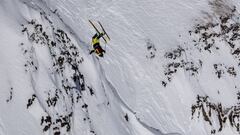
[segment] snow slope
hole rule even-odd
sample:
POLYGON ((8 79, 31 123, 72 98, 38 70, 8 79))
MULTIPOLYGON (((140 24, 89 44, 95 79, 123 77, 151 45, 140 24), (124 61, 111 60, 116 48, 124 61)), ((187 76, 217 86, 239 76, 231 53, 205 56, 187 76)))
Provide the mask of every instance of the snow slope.
POLYGON ((200 135, 214 134, 223 135, 239 134, 239 93, 239 37, 238 33, 240 28, 238 10, 240 5, 237 1, 179 0, 146 1, 142 0, 107 0, 103 1, 97 0, 57 0, 1 0, 0 5, 0 26, 1 30, 0 37, 0 85, 2 91, 0 95, 0 134, 7 135, 22 134, 20 135, 38 134, 107 135, 200 135), (89 19, 93 21, 100 21, 112 39, 106 46, 102 43, 107 52, 103 58, 98 58, 94 55, 89 55, 91 39, 95 32, 88 22, 89 19))

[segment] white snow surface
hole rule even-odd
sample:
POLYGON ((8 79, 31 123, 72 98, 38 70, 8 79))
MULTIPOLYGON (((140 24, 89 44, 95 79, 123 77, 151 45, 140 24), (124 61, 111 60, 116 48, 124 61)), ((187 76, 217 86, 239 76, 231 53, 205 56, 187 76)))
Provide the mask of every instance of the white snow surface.
MULTIPOLYGON (((236 105, 238 102, 236 94, 239 90, 239 76, 240 72, 238 62, 231 54, 227 43, 219 41, 220 51, 215 50, 210 55, 207 51, 200 53, 193 47, 192 38, 188 33, 197 24, 209 21, 209 16, 213 17, 211 21, 215 21, 218 15, 208 0, 83 0, 0 0, 0 92, 0 135, 112 135, 210 135, 213 128, 219 129, 217 116, 212 118, 212 127, 202 118, 192 117, 191 106, 196 103, 197 95, 208 95, 211 102, 220 103, 226 108, 236 105), (169 83, 164 73, 166 64, 174 60, 165 58, 164 54, 179 47, 191 49, 183 54, 182 59, 196 63, 200 60, 204 63, 198 71, 197 75, 192 76, 190 72, 180 69, 173 75, 169 83), (103 58, 99 58, 93 54, 89 55, 91 47, 91 38, 96 32, 87 20, 100 21, 104 27, 111 39, 106 45, 102 39, 101 46, 107 50, 103 58), (226 73, 219 79, 215 73, 213 64, 223 63, 227 66, 234 66, 237 74, 234 78, 226 73), (51 48, 43 34, 38 43, 32 39, 31 35, 37 27, 31 24, 32 19, 35 24, 41 24, 42 28, 49 40, 57 43, 55 47, 51 48), (64 47, 65 43, 58 41, 57 29, 64 31, 70 40, 67 44, 73 45, 75 49, 64 47), (156 50, 153 49, 154 57, 149 59, 149 52, 147 48, 149 43, 153 45, 156 50), (64 50, 69 52, 74 62, 65 62, 69 55, 62 55, 64 50), (55 63, 61 56, 65 58, 62 67, 55 63), (63 123, 65 115, 70 128, 67 132, 67 126, 63 123), (53 103, 54 97, 58 97, 56 104, 48 102, 49 97, 53 103), (74 75, 82 76, 85 80, 80 79, 74 80, 74 75), (32 97, 35 97, 31 106, 26 106, 32 97), (42 119, 51 116, 51 123, 42 119), (71 64, 77 64, 77 70, 73 69, 71 64), (50 127, 46 131, 42 130, 50 123, 50 127), (63 86, 71 86, 68 92, 63 86), (167 82, 167 87, 163 86, 162 81, 167 82), (79 55, 73 55, 77 51, 79 55), (28 32, 23 31, 25 27, 28 32), (89 91, 93 90, 94 94, 89 91)), ((227 121, 221 132, 216 131, 216 135, 232 135, 239 134, 227 121)), ((233 0, 229 1, 219 0, 223 3, 236 6, 237 12, 240 7, 239 2, 233 0)), ((34 36, 41 35, 40 30, 34 36)), ((62 38, 67 40, 66 36, 62 38)))

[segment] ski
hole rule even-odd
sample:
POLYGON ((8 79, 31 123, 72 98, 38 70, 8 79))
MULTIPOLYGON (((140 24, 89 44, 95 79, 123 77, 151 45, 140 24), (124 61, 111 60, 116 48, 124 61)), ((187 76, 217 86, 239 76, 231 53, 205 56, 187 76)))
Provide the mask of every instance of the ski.
MULTIPOLYGON (((89 21, 90 23, 94 28, 97 32, 99 35, 100 33, 100 32, 97 28, 90 19, 89 21)), ((105 43, 107 43, 107 41, 103 36, 102 38, 104 39, 105 43)))
POLYGON ((110 38, 103 27, 102 25, 98 20, 98 22, 102 29, 104 33, 104 35, 105 33, 108 39, 109 41, 110 39, 110 38))

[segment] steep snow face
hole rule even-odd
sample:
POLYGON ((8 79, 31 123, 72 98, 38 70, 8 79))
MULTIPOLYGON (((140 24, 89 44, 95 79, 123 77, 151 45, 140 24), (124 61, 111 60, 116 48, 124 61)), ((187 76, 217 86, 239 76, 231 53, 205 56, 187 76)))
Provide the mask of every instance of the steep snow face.
POLYGON ((63 134, 82 134, 86 135, 99 134, 112 134, 116 135, 131 134, 162 134, 160 131, 149 126, 139 119, 129 107, 122 100, 117 91, 105 75, 103 68, 96 57, 89 55, 89 44, 82 41, 67 23, 62 19, 60 14, 50 8, 42 1, 1 1, 1 27, 3 31, 1 34, 1 84, 2 91, 1 95, 0 128, 0 134, 52 134, 56 135, 63 134))
POLYGON ((125 1, 101 1, 91 0, 89 1, 47 1, 48 5, 58 11, 67 22, 71 25, 82 40, 88 43, 95 31, 88 25, 88 19, 95 20, 100 20, 105 26, 112 40, 107 45, 107 53, 101 63, 106 76, 116 89, 122 99, 136 114, 136 116, 150 126, 160 130, 165 133, 174 132, 181 134, 236 134, 238 120, 230 115, 236 114, 238 118, 238 113, 232 110, 237 110, 238 97, 237 94, 239 90, 238 81, 238 40, 238 9, 239 5, 234 1, 194 1, 190 0, 178 1, 143 1, 139 0, 125 1))
POLYGON ((239 81, 239 34, 240 29, 239 18, 239 4, 235 1, 216 0, 211 1, 203 0, 168 0, 147 2, 143 0, 108 0, 104 1, 96 0, 57 0, 1 0, 0 5, 0 27, 2 31, 0 35, 0 84, 2 91, 0 95, 0 134, 6 135, 21 134, 52 134, 57 135, 61 134, 108 135, 146 135, 179 134, 184 135, 229 134, 239 134, 239 81), (100 21, 112 39, 106 46, 101 42, 106 51, 104 58, 98 58, 94 55, 89 55, 91 37, 95 32, 88 22, 89 18, 92 22, 100 21))

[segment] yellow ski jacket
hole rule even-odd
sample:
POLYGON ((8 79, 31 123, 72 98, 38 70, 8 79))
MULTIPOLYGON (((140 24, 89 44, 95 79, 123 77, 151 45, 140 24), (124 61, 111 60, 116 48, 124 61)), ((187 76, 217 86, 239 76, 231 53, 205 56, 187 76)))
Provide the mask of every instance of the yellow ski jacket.
POLYGON ((96 37, 92 39, 92 44, 93 46, 97 44, 100 44, 100 41, 98 37, 96 37))

